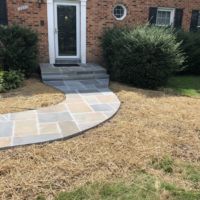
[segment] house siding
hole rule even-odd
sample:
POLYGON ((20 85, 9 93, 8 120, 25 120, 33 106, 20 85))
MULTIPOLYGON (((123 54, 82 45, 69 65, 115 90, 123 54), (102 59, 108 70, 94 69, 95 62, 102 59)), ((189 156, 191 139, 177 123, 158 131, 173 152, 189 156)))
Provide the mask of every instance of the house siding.
MULTIPOLYGON (((192 10, 200 10, 200 0, 88 0, 87 5, 87 62, 101 62, 102 58, 101 45, 101 39, 103 31, 108 27, 129 25, 130 26, 147 23, 149 16, 149 7, 166 7, 183 9, 183 19, 182 26, 185 30, 189 30, 191 21, 192 10), (113 17, 112 12, 113 8, 117 3, 124 4, 127 8, 128 13, 126 18, 122 21, 118 21, 113 17)), ((41 4, 39 8, 35 0, 31 0, 27 1, 27 3, 23 0, 7 0, 8 16, 8 23, 11 24, 16 23, 24 25, 30 27, 38 32, 39 36, 39 53, 40 62, 49 62, 48 49, 48 39, 47 16, 47 7, 46 3, 41 4), (26 10, 18 11, 18 8, 23 5, 27 5, 30 7, 26 10)))

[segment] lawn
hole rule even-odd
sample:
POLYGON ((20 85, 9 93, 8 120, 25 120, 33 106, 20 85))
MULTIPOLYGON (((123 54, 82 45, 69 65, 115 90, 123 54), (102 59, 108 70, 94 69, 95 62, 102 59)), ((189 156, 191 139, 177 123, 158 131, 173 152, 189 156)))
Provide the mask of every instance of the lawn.
POLYGON ((165 199, 165 195, 170 197, 171 199, 195 199, 198 194, 199 187, 200 147, 200 125, 199 121, 200 117, 200 100, 195 98, 191 98, 169 94, 159 91, 143 90, 116 83, 112 83, 111 88, 117 95, 122 103, 120 110, 115 117, 94 129, 87 131, 84 135, 65 141, 60 141, 47 144, 26 146, 3 151, 0 152, 0 199, 24 199, 35 200, 38 196, 42 196, 46 199, 55 199, 62 192, 68 192, 62 195, 76 196, 77 191, 89 191, 82 196, 94 194, 100 195, 99 199, 113 200, 111 196, 115 194, 119 183, 119 195, 123 199, 125 194, 120 188, 125 188, 128 197, 138 195, 139 200, 147 198, 140 195, 150 196, 152 190, 157 192, 152 194, 152 198, 159 196, 161 200, 165 199), (108 194, 114 190, 110 197, 106 196, 108 184, 108 194), (150 187, 150 189, 144 193, 142 188, 150 187), (93 191, 89 189, 94 187, 93 191), (133 185, 137 182, 137 186, 133 185), (186 198, 185 195, 190 195, 186 198), (150 180, 150 182, 144 180, 150 180))
MULTIPOLYGON (((200 191, 196 190, 191 190, 175 186, 177 185, 163 180, 157 176, 140 171, 139 171, 131 174, 129 178, 123 180, 119 180, 113 184, 113 182, 88 184, 73 191, 69 192, 63 192, 58 195, 54 200, 164 200, 168 199, 179 200, 200 200, 200 191)), ((45 199, 44 197, 40 196, 39 200, 45 199)), ((198 174, 198 179, 200 182, 200 174, 198 174)), ((184 173, 180 175, 184 176, 184 173)), ((182 179, 186 179, 185 177, 182 179)), ((175 174, 170 174, 173 175, 175 174)))
POLYGON ((200 76, 176 76, 172 78, 171 78, 168 83, 167 88, 171 88, 173 91, 174 92, 180 95, 196 97, 200 97, 200 76))

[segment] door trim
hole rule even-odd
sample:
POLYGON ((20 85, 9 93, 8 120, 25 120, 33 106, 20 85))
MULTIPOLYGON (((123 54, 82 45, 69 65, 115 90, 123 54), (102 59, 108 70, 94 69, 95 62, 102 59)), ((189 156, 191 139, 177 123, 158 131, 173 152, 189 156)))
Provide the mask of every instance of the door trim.
MULTIPOLYGON (((86 12, 87 0, 78 0, 76 1, 63 1, 61 2, 71 3, 75 3, 79 4, 80 8, 79 10, 80 12, 80 35, 80 55, 81 63, 86 63, 86 23, 87 19, 86 17, 87 13, 86 12)), ((55 29, 54 20, 54 3, 57 1, 51 0, 47 0, 47 9, 48 27, 48 37, 49 55, 49 60, 50 64, 54 64, 56 59, 55 44, 55 40, 54 33, 55 29)))
POLYGON ((59 56, 58 32, 54 31, 54 35, 55 39, 54 38, 55 44, 55 49, 56 59, 80 59, 80 7, 79 3, 70 3, 66 2, 61 3, 57 2, 55 3, 54 4, 54 23, 55 27, 54 30, 58 30, 58 26, 57 11, 57 6, 61 5, 65 6, 75 6, 76 8, 76 50, 77 54, 74 56, 59 56))

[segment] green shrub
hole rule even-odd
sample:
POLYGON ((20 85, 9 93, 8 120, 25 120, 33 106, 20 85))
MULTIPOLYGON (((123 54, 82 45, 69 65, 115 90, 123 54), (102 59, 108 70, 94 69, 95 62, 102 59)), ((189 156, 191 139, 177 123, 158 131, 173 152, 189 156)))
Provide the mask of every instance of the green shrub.
POLYGON ((186 32, 180 31, 177 33, 177 37, 179 42, 182 41, 181 47, 187 57, 184 64, 186 67, 184 71, 186 73, 191 74, 195 74, 200 75, 200 32, 186 32))
POLYGON ((0 57, 3 63, 4 69, 16 70, 20 70, 24 72, 26 76, 30 76, 32 72, 34 72, 37 66, 37 34, 31 30, 27 28, 15 25, 13 26, 0 26, 0 57))
POLYGON ((24 80, 24 74, 18 71, 14 71, 10 70, 12 71, 4 71, 0 72, 0 92, 4 92, 12 89, 15 89, 21 86, 21 85, 24 80))
POLYGON ((184 61, 184 56, 180 49, 180 44, 176 40, 176 36, 171 29, 167 29, 159 28, 152 26, 151 27, 145 26, 140 26, 132 29, 124 28, 114 28, 106 31, 103 37, 102 44, 103 50, 103 54, 112 80, 120 81, 126 83, 132 84, 138 87, 147 88, 156 88, 165 85, 169 77, 174 73, 182 69, 182 64, 184 61))

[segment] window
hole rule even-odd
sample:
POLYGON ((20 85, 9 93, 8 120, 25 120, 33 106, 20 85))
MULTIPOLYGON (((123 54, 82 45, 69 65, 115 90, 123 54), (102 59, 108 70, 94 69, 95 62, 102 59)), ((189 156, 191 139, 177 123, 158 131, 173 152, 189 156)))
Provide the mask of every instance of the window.
POLYGON ((200 12, 199 10, 198 18, 197 27, 199 27, 200 29, 200 12))
POLYGON ((200 11, 198 10, 192 10, 191 20, 190 27, 190 31, 195 31, 193 32, 198 31, 200 30, 200 11))
POLYGON ((127 10, 125 6, 120 4, 121 5, 116 5, 114 8, 113 13, 114 17, 118 20, 122 20, 126 17, 127 13, 127 10))
POLYGON ((164 8, 158 8, 157 12, 156 23, 157 26, 170 26, 174 24, 174 19, 175 11, 174 9, 164 8))
POLYGON ((0 0, 0 25, 7 25, 7 11, 6 0, 0 0))

